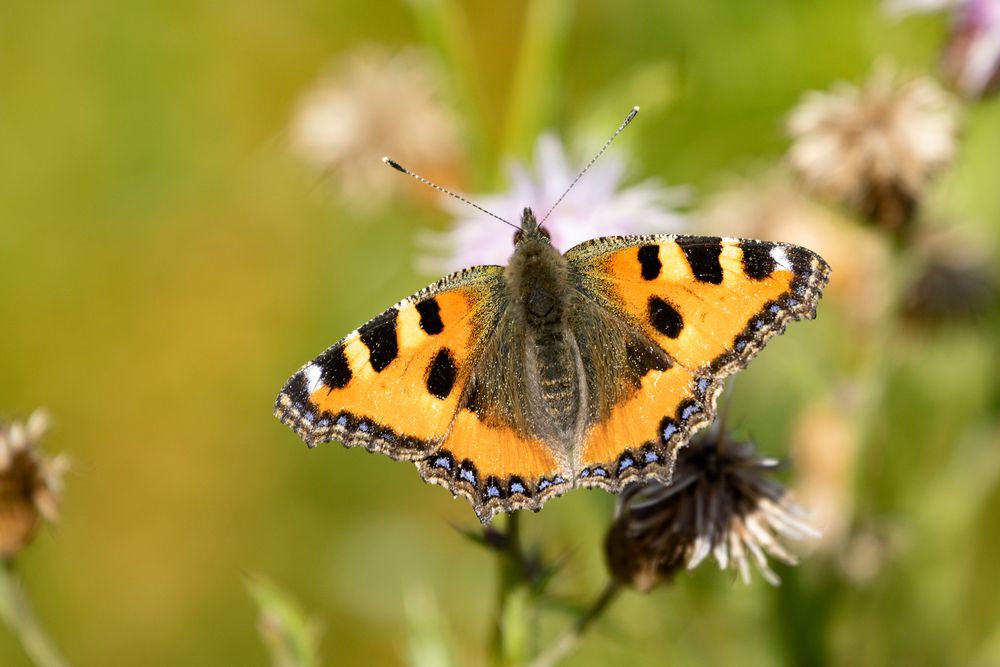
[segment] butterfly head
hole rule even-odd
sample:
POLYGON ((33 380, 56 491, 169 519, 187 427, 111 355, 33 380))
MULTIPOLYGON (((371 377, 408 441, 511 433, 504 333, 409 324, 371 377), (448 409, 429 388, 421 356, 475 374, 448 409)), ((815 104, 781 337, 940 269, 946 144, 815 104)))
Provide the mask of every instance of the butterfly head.
POLYGON ((537 220, 531 208, 525 207, 522 214, 520 229, 514 234, 514 245, 518 246, 527 241, 540 241, 546 244, 550 244, 550 234, 537 220))

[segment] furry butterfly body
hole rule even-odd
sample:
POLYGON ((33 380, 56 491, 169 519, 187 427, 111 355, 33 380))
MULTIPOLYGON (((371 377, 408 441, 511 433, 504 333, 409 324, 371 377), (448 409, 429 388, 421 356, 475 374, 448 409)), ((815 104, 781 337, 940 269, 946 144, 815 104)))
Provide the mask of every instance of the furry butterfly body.
POLYGON ((597 238, 559 254, 530 210, 526 208, 508 267, 478 266, 451 275, 405 299, 345 337, 294 374, 277 397, 276 415, 311 446, 333 440, 415 462, 423 478, 470 500, 483 523, 499 512, 522 508, 539 509, 549 498, 581 485, 618 492, 629 482, 650 479, 669 480, 675 455, 694 431, 712 421, 722 378, 745 366, 770 337, 782 332, 789 319, 812 318, 830 267, 812 251, 788 244, 697 236, 641 236, 597 238))

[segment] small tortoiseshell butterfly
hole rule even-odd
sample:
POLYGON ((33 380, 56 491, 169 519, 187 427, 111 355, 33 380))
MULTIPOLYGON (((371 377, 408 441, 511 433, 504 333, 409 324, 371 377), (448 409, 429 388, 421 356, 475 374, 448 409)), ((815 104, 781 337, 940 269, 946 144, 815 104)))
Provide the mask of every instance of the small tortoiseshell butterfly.
POLYGON ((484 524, 499 512, 540 508, 548 499, 576 487, 600 487, 617 494, 627 483, 653 479, 668 481, 677 452, 694 432, 712 421, 723 378, 740 369, 790 320, 812 317, 829 273, 828 263, 810 250, 789 244, 713 237, 669 235, 603 237, 587 241, 560 255, 530 209, 525 209, 508 266, 477 266, 454 273, 403 300, 343 338, 293 375, 277 397, 275 415, 311 446, 333 440, 414 462, 423 478, 467 498, 484 524))

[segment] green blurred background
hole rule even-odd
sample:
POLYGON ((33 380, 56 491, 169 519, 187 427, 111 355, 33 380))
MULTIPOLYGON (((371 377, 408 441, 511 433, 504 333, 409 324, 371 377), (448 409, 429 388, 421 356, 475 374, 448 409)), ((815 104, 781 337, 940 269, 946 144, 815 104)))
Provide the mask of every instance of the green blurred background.
MULTIPOLYGON (((805 91, 863 79, 882 55, 915 72, 934 72, 948 24, 944 15, 890 20, 877 2, 798 0, 603 3, 547 0, 492 3, 415 0, 405 3, 148 1, 3 3, 0 19, 0 414, 22 416, 43 405, 54 418, 46 449, 72 455, 61 521, 18 558, 18 566, 39 618, 74 665, 265 664, 246 577, 265 574, 301 603, 321 625, 324 664, 405 664, 421 641, 446 646, 456 664, 478 664, 488 635, 495 584, 494 560, 453 529, 477 525, 468 504, 422 482, 412 466, 329 444, 311 452, 270 414, 275 393, 297 366, 377 312, 436 278, 413 270, 418 231, 446 227, 448 215, 418 195, 363 212, 347 203, 287 149, 288 128, 300 97, 337 57, 363 47, 421 45, 439 59, 459 126, 460 161, 434 176, 473 193, 503 189, 503 158, 528 159, 539 131, 553 128, 568 137, 608 134, 633 103, 644 107, 619 148, 634 155, 634 176, 695 185, 701 203, 736 174, 753 174, 785 154, 784 118, 805 91)), ((874 564, 863 578, 844 574, 848 542, 808 556, 775 590, 758 578, 746 588, 709 565, 650 595, 625 594, 568 664, 1000 664, 1000 388, 996 313, 972 324, 917 332, 880 327, 884 356, 857 349, 856 323, 825 302, 815 322, 795 325, 744 372, 731 392, 732 419, 768 453, 787 456, 793 424, 805 405, 826 393, 846 363, 878 385, 864 400, 857 458, 851 464, 847 536, 876 530, 874 564)), ((995 98, 969 106, 956 165, 933 191, 936 207, 992 258, 1000 248, 1000 105, 995 98)), ((526 539, 568 559, 552 590, 578 600, 596 595, 605 577, 600 545, 614 502, 606 493, 577 491, 524 518, 526 539)), ((0 665, 29 664, 15 637, 0 628, 0 665)), ((547 638, 569 620, 552 612, 541 629, 547 638)))

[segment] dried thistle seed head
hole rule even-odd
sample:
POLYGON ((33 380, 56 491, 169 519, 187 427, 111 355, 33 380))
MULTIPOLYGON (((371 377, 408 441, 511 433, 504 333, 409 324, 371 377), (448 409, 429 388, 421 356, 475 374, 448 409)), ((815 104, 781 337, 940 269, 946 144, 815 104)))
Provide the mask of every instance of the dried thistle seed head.
POLYGON ((766 561, 768 555, 788 564, 796 564, 796 557, 783 545, 783 540, 818 536, 818 532, 803 520, 803 510, 791 500, 784 488, 769 475, 781 465, 776 459, 757 457, 753 443, 734 441, 720 429, 714 429, 696 438, 679 452, 671 484, 649 483, 629 487, 619 498, 615 519, 606 537, 605 546, 609 569, 616 579, 641 591, 648 591, 660 583, 668 581, 682 569, 693 569, 711 555, 721 568, 735 570, 744 582, 749 582, 751 562, 769 583, 778 584, 778 578, 766 561))
POLYGON ((44 457, 37 445, 47 429, 48 419, 43 411, 37 410, 24 422, 0 422, 0 558, 6 559, 14 556, 30 543, 41 519, 53 522, 57 520, 62 486, 62 477, 68 466, 68 459, 61 455, 51 458, 44 457))
POLYGON ((423 197, 437 198, 429 188, 415 187, 406 179, 392 177, 378 157, 389 154, 407 164, 419 165, 421 173, 435 180, 454 183, 462 158, 458 132, 460 124, 446 99, 446 77, 434 55, 416 47, 393 50, 373 44, 345 54, 300 97, 289 128, 289 143, 291 151, 326 181, 336 195, 353 208, 368 211, 376 210, 401 189, 407 188, 423 197))
POLYGON ((889 66, 881 65, 861 88, 845 83, 838 84, 830 92, 810 92, 792 112, 788 121, 788 130, 793 140, 788 156, 791 165, 807 188, 819 196, 836 202, 879 225, 897 232, 909 225, 933 177, 950 164, 954 156, 959 122, 957 101, 927 76, 903 80, 889 66))
POLYGON ((941 253, 926 258, 912 282, 907 286, 903 298, 903 314, 911 323, 925 326, 975 322, 984 317, 990 308, 995 308, 998 302, 998 289, 996 276, 989 269, 987 264, 973 258, 974 252, 953 252, 947 254, 941 253))
POLYGON ((790 242, 817 250, 834 269, 823 297, 837 304, 839 311, 849 318, 852 327, 862 335, 883 319, 892 300, 891 247, 875 229, 858 225, 847 216, 821 204, 803 192, 785 168, 771 169, 753 178, 733 179, 728 186, 708 198, 697 214, 695 233, 714 234, 722 231, 731 236, 790 242))

